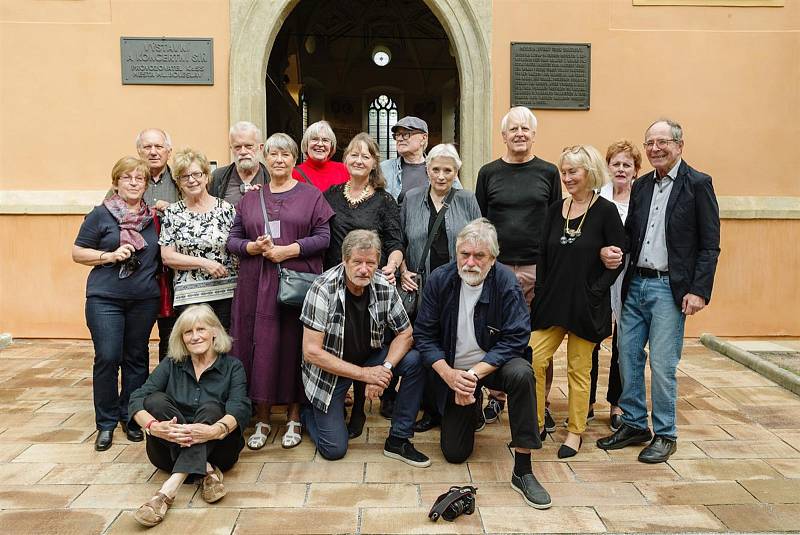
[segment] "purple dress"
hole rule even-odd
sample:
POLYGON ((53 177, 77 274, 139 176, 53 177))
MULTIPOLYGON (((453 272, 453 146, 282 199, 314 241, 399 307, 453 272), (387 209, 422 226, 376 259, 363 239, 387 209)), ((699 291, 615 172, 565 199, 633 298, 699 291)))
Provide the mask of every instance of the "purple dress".
MULTIPOLYGON (((277 265, 260 255, 249 255, 245 246, 265 233, 265 225, 258 190, 246 193, 236 207, 236 215, 227 243, 228 250, 240 257, 238 284, 233 298, 231 332, 234 341, 231 353, 243 362, 247 375, 249 396, 253 402, 271 404, 302 403, 304 396, 300 373, 302 329, 299 319, 300 309, 279 305, 277 301, 278 287, 277 265)), ((300 256, 283 262, 284 267, 298 271, 321 273, 324 254, 330 242, 329 221, 334 213, 320 191, 311 185, 298 183, 291 190, 280 193, 270 193, 268 185, 263 188, 269 219, 273 224, 273 240, 276 245, 290 245, 297 242, 301 249, 300 256), (279 221, 280 237, 275 237, 279 221)))

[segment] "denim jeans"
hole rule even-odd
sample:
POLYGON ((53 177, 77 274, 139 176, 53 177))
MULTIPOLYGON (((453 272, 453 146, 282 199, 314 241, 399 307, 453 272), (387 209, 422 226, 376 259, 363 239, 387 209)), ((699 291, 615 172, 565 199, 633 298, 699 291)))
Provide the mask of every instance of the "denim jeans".
POLYGON ((624 411, 623 422, 638 429, 648 428, 644 366, 647 358, 644 348, 649 341, 650 357, 652 416, 654 434, 673 439, 677 439, 676 416, 677 386, 676 370, 681 356, 683 340, 685 317, 674 301, 668 277, 645 278, 634 274, 623 308, 619 325, 619 364, 623 390, 618 405, 624 411))
MULTIPOLYGON (((347 453, 348 435, 344 414, 344 400, 352 382, 350 378, 338 377, 327 412, 323 412, 314 406, 304 409, 301 415, 302 424, 322 456, 330 460, 340 459, 347 453)), ((399 438, 411 438, 413 434, 413 426, 420 406, 424 382, 424 373, 419 352, 412 349, 403 358, 392 371, 402 378, 396 398, 390 431, 390 435, 399 438)), ((372 354, 364 364, 364 368, 383 364, 389 348, 385 346, 372 354)))
POLYGON ((145 382, 149 374, 149 337, 158 314, 159 298, 131 300, 96 297, 87 297, 85 309, 86 321, 91 334, 95 354, 93 366, 93 392, 96 426, 98 430, 114 430, 119 422, 128 422, 128 404, 130 395, 145 382), (120 367, 122 374, 122 388, 120 393, 118 386, 120 367))

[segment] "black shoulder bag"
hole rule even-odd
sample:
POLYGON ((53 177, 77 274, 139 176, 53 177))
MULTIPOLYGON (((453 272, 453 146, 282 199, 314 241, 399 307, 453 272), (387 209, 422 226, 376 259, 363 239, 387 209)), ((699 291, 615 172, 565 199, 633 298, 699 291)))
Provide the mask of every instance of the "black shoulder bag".
POLYGON ((422 289, 424 281, 424 275, 420 270, 425 268, 425 264, 435 237, 444 220, 445 215, 455 194, 455 188, 451 188, 451 190, 443 201, 442 207, 435 220, 423 249, 419 264, 415 268, 407 264, 407 268, 416 274, 415 281, 418 287, 418 291, 407 291, 400 286, 399 293, 402 303, 409 317, 412 317, 416 311, 421 298, 422 289))
MULTIPOLYGON (((295 307, 302 307, 306 295, 311 285, 319 275, 313 273, 301 272, 282 267, 278 262, 277 267, 279 278, 278 303, 295 307)), ((262 187, 260 194, 260 200, 264 220, 265 234, 272 237, 269 225, 269 220, 264 198, 264 188, 262 187)))

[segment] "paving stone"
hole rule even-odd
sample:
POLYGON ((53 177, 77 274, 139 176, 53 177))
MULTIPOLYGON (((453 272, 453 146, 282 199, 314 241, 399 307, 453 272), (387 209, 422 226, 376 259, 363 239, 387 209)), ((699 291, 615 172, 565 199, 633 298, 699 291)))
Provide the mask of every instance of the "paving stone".
POLYGON ((704 459, 702 460, 671 460, 667 463, 679 474, 682 479, 691 480, 735 480, 781 478, 780 474, 764 461, 759 459, 728 460, 724 459, 704 459))
POLYGON ((338 507, 355 508, 378 507, 419 507, 418 489, 417 485, 411 484, 349 483, 320 483, 312 482, 306 503, 307 507, 338 507))
MULTIPOLYGON (((140 484, 97 484, 88 486, 84 492, 73 502, 72 507, 86 509, 101 508, 136 509, 157 493, 162 485, 145 483, 140 484)), ((184 484, 179 488, 173 504, 169 509, 185 508, 197 489, 195 484, 184 484)))
POLYGON ((800 429, 800 411, 797 406, 786 406, 748 405, 741 408, 747 412, 750 421, 760 424, 768 428, 787 428, 800 429))
POLYGON ((718 411, 738 411, 739 407, 729 401, 723 399, 718 397, 697 397, 686 400, 690 407, 680 407, 678 408, 718 411))
POLYGON ((237 518, 240 513, 238 509, 214 508, 182 509, 170 508, 162 523, 152 528, 145 528, 136 522, 133 516, 133 511, 123 511, 107 531, 106 535, 125 535, 134 534, 141 535, 146 532, 148 535, 179 534, 225 535, 230 535, 233 531, 237 518))
POLYGON ((782 440, 788 444, 796 450, 800 451, 800 431, 794 430, 776 430, 775 433, 782 440))
POLYGON ((99 463, 112 462, 127 446, 113 444, 110 449, 102 452, 95 451, 92 444, 33 444, 15 458, 13 462, 45 462, 50 463, 55 462, 67 464, 74 463, 99 463))
POLYGON ((99 509, 87 510, 68 509, 66 510, 34 510, 18 511, 12 510, 0 511, 0 526, 5 528, 13 525, 13 531, 6 531, 6 533, 17 535, 81 535, 103 533, 120 512, 114 509, 103 510, 99 509))
POLYGON ((5 463, 10 462, 31 446, 31 443, 16 442, 18 443, 4 443, 0 449, 0 463, 5 463))
POLYGON ((780 532, 797 531, 800 524, 800 505, 775 505, 761 504, 759 505, 726 505, 710 506, 709 508, 731 531, 742 532, 764 532, 775 531, 780 532))
MULTIPOLYGON (((87 488, 81 485, 0 485, 0 509, 64 509, 79 495, 87 488)), ((109 508, 114 506, 105 506, 109 508)))
POLYGON ((746 441, 754 441, 775 440, 775 435, 762 425, 753 423, 751 424, 724 424, 720 426, 727 433, 737 440, 746 441))
POLYGON ((749 423, 749 419, 742 412, 736 411, 712 410, 694 410, 678 409, 676 421, 679 427, 683 425, 712 424, 732 424, 749 423))
POLYGON ((308 485, 304 483, 289 484, 283 483, 279 484, 257 483, 230 483, 226 476, 223 481, 227 492, 226 496, 221 500, 212 504, 208 504, 202 500, 199 489, 192 499, 189 506, 193 508, 214 507, 236 508, 285 507, 303 507, 308 485))
POLYGON ((785 477, 790 478, 800 478, 800 463, 795 459, 769 459, 765 461, 767 463, 785 477))
POLYGON ((692 532, 725 531, 725 526, 719 522, 709 510, 702 506, 675 505, 655 506, 645 506, 618 507, 608 506, 600 506, 595 509, 607 527, 609 531, 624 532, 692 532))
POLYGON ((716 388, 715 391, 718 395, 738 405, 758 405, 762 406, 769 405, 793 405, 800 406, 800 398, 782 387, 776 386, 770 386, 766 387, 752 387, 716 388))
POLYGON ((365 468, 363 462, 350 462, 341 460, 334 463, 322 463, 308 462, 302 463, 288 462, 284 463, 274 462, 264 463, 263 468, 259 477, 258 481, 271 483, 292 482, 363 482, 365 468))
POLYGON ((456 522, 448 522, 441 520, 434 523, 427 518, 429 508, 404 509, 400 508, 370 508, 362 510, 361 529, 361 534, 384 534, 407 533, 424 534, 428 533, 435 534, 477 534, 482 533, 479 511, 472 515, 461 515, 456 522))
POLYGON ((750 387, 775 386, 775 383, 757 373, 746 370, 742 370, 736 373, 693 373, 692 377, 701 384, 708 388, 713 389, 720 387, 750 387))
POLYGON ((604 481, 617 481, 632 482, 640 480, 648 481, 663 480, 676 480, 680 477, 665 463, 656 464, 634 463, 609 463, 569 463, 579 481, 593 482, 604 481))
MULTIPOLYGON (((40 481, 49 472, 56 466, 55 464, 41 463, 5 463, 0 465, 0 481, 7 485, 31 485, 40 481)), ((48 483, 46 480, 41 483, 48 483)))
POLYGON ((752 495, 735 481, 693 482, 638 482, 634 483, 650 504, 658 505, 702 505, 756 503, 752 495))
MULTIPOLYGON (((762 503, 771 503, 776 504, 789 503, 800 504, 800 480, 796 479, 771 479, 769 480, 756 480, 742 481, 741 485, 745 488, 762 503)), ((800 525, 797 526, 800 530, 800 525)))
MULTIPOLYGON (((145 483, 152 475, 156 471, 155 467, 148 463, 105 463, 101 464, 58 464, 42 478, 40 483, 47 484, 82 484, 86 485, 103 484, 122 484, 145 483)), ((13 463, 9 466, 16 466, 18 463, 13 463)), ((49 466, 44 464, 40 466, 49 466)))
POLYGON ((242 510, 239 516, 236 528, 235 535, 294 534, 298 533, 311 534, 346 533, 356 533, 358 518, 358 511, 353 509, 321 508, 308 509, 294 508, 276 508, 266 510, 248 509, 242 510))
MULTIPOLYGON (((670 458, 670 460, 685 459, 704 459, 708 457, 694 442, 683 440, 681 433, 681 427, 679 427, 679 437, 677 446, 677 450, 670 458)), ((619 450, 611 450, 607 452, 610 458, 615 462, 638 462, 638 456, 645 445, 627 447, 619 450)))
MULTIPOLYGON (((592 506, 599 505, 647 505, 645 499, 632 483, 604 483, 544 482, 539 480, 551 496, 554 507, 592 506)), ((482 506, 502 506, 525 505, 521 496, 511 488, 510 481, 504 482, 476 484, 478 488, 478 503, 482 506)), ((422 504, 432 505, 437 497, 447 490, 448 486, 440 484, 420 484, 420 491, 422 504)))
POLYGON ((761 459, 774 458, 800 458, 800 452, 783 442, 775 440, 770 441, 755 441, 751 442, 739 441, 709 441, 701 442, 697 444, 709 457, 716 458, 738 459, 755 458, 761 459))
POLYGON ((521 506, 489 507, 480 506, 479 510, 486 532, 493 533, 598 533, 607 531, 594 509, 586 507, 553 507, 547 510, 538 510, 526 505, 521 506))
POLYGON ((23 427, 9 428, 0 435, 0 443, 9 441, 14 442, 62 443, 81 443, 94 434, 96 430, 92 427, 82 427, 78 428, 58 427, 25 426, 23 427))
POLYGON ((372 483, 420 483, 439 482, 453 484, 469 484, 470 478, 466 464, 434 463, 429 468, 416 468, 399 461, 392 462, 368 462, 366 468, 365 481, 372 483))

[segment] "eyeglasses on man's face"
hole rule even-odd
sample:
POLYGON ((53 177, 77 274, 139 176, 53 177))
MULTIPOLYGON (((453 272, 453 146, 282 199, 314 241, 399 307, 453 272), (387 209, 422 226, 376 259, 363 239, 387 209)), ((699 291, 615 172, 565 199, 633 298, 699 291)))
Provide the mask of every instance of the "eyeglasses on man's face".
POLYGON ((654 140, 649 140, 643 143, 644 149, 651 149, 655 146, 656 148, 661 149, 666 148, 669 144, 673 142, 678 142, 674 139, 656 139, 654 140))
POLYGON ((416 134, 423 134, 423 132, 417 131, 406 131, 404 132, 398 131, 393 134, 393 138, 397 141, 404 140, 408 140, 412 136, 416 134))

